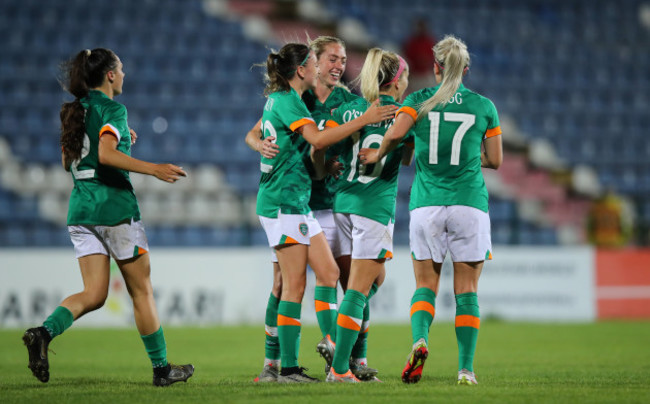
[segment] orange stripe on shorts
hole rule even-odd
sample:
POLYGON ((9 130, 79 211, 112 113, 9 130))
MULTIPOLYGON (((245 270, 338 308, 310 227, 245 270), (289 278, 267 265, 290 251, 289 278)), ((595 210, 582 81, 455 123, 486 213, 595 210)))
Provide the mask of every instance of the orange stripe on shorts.
POLYGON ((412 316, 415 312, 420 311, 425 311, 429 313, 433 318, 435 315, 435 308, 431 303, 424 301, 419 301, 412 304, 411 307, 410 315, 412 316))
POLYGON ((478 329, 480 325, 480 318, 470 315, 459 315, 455 317, 455 327, 470 327, 478 329))

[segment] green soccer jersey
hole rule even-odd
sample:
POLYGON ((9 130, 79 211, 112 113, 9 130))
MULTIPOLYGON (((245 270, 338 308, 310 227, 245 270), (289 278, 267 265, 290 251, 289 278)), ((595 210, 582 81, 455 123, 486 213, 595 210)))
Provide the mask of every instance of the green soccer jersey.
MULTIPOLYGON (((427 116, 416 121, 413 129, 415 133, 415 146, 416 174, 412 188, 409 206, 410 210, 426 206, 438 206, 461 205, 470 206, 488 212, 488 195, 481 170, 481 144, 484 138, 502 134, 496 109, 490 100, 466 88, 462 85, 443 108, 439 107, 429 112, 427 116)), ((439 87, 423 89, 409 95, 398 113, 404 112, 416 119, 418 107, 435 93, 439 87)))
MULTIPOLYGON (((323 130, 327 121, 331 119, 332 114, 341 104, 361 98, 342 87, 334 87, 333 91, 322 104, 311 90, 304 93, 302 98, 311 114, 318 126, 319 130, 323 130)), ((315 210, 332 209, 333 205, 334 187, 334 181, 333 177, 329 175, 322 180, 313 180, 312 185, 311 197, 309 203, 310 209, 315 210)), ((311 164, 309 153, 310 147, 306 146, 304 149, 306 164, 311 164)), ((326 160, 335 155, 330 148, 326 153, 326 160)))
POLYGON ((102 135, 107 136, 114 135, 118 140, 117 150, 130 156, 131 138, 127 122, 127 112, 125 107, 99 91, 92 90, 80 101, 85 110, 85 132, 80 159, 73 162, 71 168, 74 184, 69 203, 69 208, 67 221, 68 225, 99 225, 112 226, 130 220, 141 220, 137 201, 130 180, 128 171, 118 169, 100 164, 98 155, 99 139, 102 135))
POLYGON ((261 158, 261 168, 262 172, 258 194, 256 211, 258 215, 271 218, 277 218, 279 210, 284 214, 306 214, 310 212, 308 204, 311 187, 311 180, 304 162, 301 147, 304 143, 301 136, 295 131, 303 125, 314 122, 307 108, 295 90, 285 92, 281 91, 270 94, 265 105, 262 117, 262 130, 264 138, 271 136, 275 137, 275 142, 279 147, 279 152, 273 159, 261 158))
MULTIPOLYGON (((387 130, 394 122, 394 118, 376 124, 368 125, 337 144, 334 150, 339 156, 339 160, 344 164, 344 171, 336 182, 336 190, 333 209, 336 213, 356 214, 376 221, 386 225, 394 219, 398 177, 404 144, 413 141, 411 132, 405 137, 398 147, 376 164, 366 166, 362 166, 358 158, 360 148, 379 148, 387 130)), ((364 98, 358 98, 357 100, 341 105, 334 113, 327 125, 338 125, 343 124, 363 114, 370 105, 364 98)), ((380 95, 382 105, 399 105, 393 97, 380 95)))

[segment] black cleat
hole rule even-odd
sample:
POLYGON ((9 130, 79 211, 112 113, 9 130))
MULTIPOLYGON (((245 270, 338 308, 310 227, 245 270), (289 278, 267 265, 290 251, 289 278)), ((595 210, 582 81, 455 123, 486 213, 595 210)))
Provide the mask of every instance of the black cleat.
POLYGON ((158 376, 154 371, 153 384, 155 386, 165 387, 180 381, 186 382, 194 373, 194 366, 190 364, 184 365, 176 365, 169 363, 166 368, 168 371, 166 376, 158 376))
POLYGON ((44 383, 48 382, 49 378, 48 346, 51 340, 50 335, 44 327, 39 327, 26 330, 22 338, 24 343, 27 348, 29 356, 29 361, 28 366, 31 370, 34 376, 39 380, 44 383))

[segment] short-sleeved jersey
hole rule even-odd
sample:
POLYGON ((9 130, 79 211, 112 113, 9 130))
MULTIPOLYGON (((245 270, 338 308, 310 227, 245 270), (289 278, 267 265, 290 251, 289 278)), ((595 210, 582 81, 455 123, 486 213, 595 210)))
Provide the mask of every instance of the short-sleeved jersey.
POLYGON ((127 122, 127 112, 125 106, 111 99, 100 91, 91 90, 88 95, 80 100, 85 110, 85 135, 80 159, 72 162, 71 167, 74 185, 70 198, 67 225, 97 225, 112 226, 130 220, 140 220, 140 214, 136 197, 127 171, 100 164, 98 154, 100 136, 114 136, 118 139, 117 150, 130 156, 131 138, 127 122))
POLYGON ((276 218, 280 210, 284 214, 307 214, 310 210, 308 204, 311 187, 311 179, 303 160, 303 156, 300 147, 303 143, 302 136, 295 131, 303 125, 314 122, 307 108, 296 91, 292 89, 288 92, 281 91, 270 94, 265 105, 262 117, 262 132, 264 137, 275 136, 275 142, 279 147, 279 152, 273 159, 261 158, 261 176, 256 209, 257 214, 265 217, 276 218))
MULTIPOLYGON (((397 148, 392 151, 378 163, 366 166, 361 165, 358 157, 359 149, 364 148, 379 148, 387 130, 394 122, 394 118, 379 123, 365 126, 359 131, 338 143, 333 150, 339 155, 339 160, 344 166, 343 173, 336 182, 333 211, 337 213, 345 213, 359 215, 376 221, 386 225, 395 218, 395 208, 397 192, 398 178, 404 144, 413 141, 412 131, 408 133, 397 148)), ((364 98, 358 98, 357 100, 341 105, 334 113, 327 125, 332 126, 343 124, 358 117, 364 113, 370 105, 364 98)), ((399 105, 393 97, 380 95, 381 105, 399 105)))
POLYGON ((418 108, 437 91, 439 87, 425 88, 408 96, 398 113, 407 113, 416 119, 413 129, 415 133, 415 146, 416 174, 412 188, 409 206, 410 210, 425 206, 438 206, 461 205, 470 206, 488 212, 488 195, 481 170, 481 143, 485 138, 502 134, 495 105, 488 99, 467 89, 461 84, 458 90, 445 106, 431 111, 423 118, 417 120, 418 108))
MULTIPOLYGON (((342 87, 334 87, 331 94, 327 98, 322 104, 311 90, 304 92, 302 98, 315 121, 318 126, 319 130, 323 130, 327 121, 331 119, 332 113, 343 103, 352 101, 361 97, 351 93, 346 89, 342 87)), ((313 180, 312 185, 311 197, 309 203, 310 209, 315 210, 333 209, 333 197, 334 191, 333 187, 334 179, 329 175, 321 180, 313 180)), ((310 164, 309 147, 305 147, 304 149, 306 164, 310 164)), ((334 155, 330 148, 326 153, 326 159, 330 159, 334 155)))

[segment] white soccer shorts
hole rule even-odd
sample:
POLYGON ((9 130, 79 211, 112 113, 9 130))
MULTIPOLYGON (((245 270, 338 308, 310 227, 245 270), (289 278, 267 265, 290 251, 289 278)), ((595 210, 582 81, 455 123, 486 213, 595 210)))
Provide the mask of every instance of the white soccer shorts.
POLYGON ((88 225, 78 225, 68 226, 70 237, 74 246, 76 258, 80 258, 86 256, 94 254, 110 255, 116 260, 123 260, 132 258, 148 252, 149 248, 147 239, 142 221, 125 223, 114 226, 88 225))
POLYGON ((410 248, 415 260, 431 259, 435 262, 442 263, 449 250, 453 262, 476 262, 491 259, 491 248, 490 219, 488 213, 469 206, 453 205, 451 206, 434 206, 417 208, 410 212, 410 224, 409 228, 410 248))

